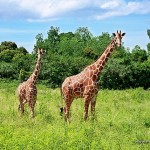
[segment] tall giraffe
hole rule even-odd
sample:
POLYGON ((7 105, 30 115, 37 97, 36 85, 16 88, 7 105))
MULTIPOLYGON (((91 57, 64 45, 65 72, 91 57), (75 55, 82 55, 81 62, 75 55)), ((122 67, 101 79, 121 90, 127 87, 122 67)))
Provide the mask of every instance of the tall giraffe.
POLYGON ((34 70, 32 74, 27 81, 25 81, 18 86, 17 92, 19 99, 19 104, 20 102, 18 109, 19 110, 20 110, 23 115, 24 111, 24 106, 27 102, 28 103, 30 108, 31 114, 32 119, 34 116, 34 109, 37 98, 37 94, 36 81, 40 71, 40 68, 42 56, 44 52, 44 50, 42 49, 38 49, 38 57, 36 65, 34 70))
POLYGON ((86 67, 83 71, 76 75, 71 76, 66 78, 62 84, 61 91, 62 94, 65 100, 65 105, 64 109, 62 108, 60 108, 61 113, 65 112, 65 119, 68 123, 69 121, 69 112, 71 104, 75 98, 84 98, 84 118, 85 122, 88 116, 88 112, 89 104, 91 105, 91 112, 93 116, 95 113, 96 98, 98 93, 98 85, 97 81, 98 77, 103 69, 110 55, 116 46, 117 44, 119 48, 121 45, 121 40, 125 33, 122 33, 117 31, 117 33, 113 33, 114 37, 108 46, 98 60, 92 64, 86 67))

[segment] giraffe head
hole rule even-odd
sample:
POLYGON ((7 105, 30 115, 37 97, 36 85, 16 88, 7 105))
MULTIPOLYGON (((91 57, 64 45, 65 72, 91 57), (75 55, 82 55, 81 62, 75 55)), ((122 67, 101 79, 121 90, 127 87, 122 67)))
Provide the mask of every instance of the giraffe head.
POLYGON ((116 33, 113 33, 115 41, 115 42, 118 46, 119 48, 121 45, 122 38, 125 34, 126 33, 121 33, 121 29, 118 33, 118 29, 116 33))
POLYGON ((38 58, 41 58, 45 51, 41 48, 38 48, 38 58))

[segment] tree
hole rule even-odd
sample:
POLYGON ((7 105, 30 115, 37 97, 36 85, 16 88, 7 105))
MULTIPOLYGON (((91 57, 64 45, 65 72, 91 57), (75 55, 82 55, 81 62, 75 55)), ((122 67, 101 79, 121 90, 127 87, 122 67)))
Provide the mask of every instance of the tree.
POLYGON ((60 28, 56 27, 51 26, 50 30, 47 32, 48 36, 48 37, 49 38, 45 39, 46 49, 48 49, 54 51, 54 52, 57 51, 57 44, 59 41, 59 29, 60 28))
POLYGON ((17 51, 15 51, 7 49, 7 50, 2 51, 0 54, 0 60, 7 62, 11 62, 13 58, 17 51))
POLYGON ((60 40, 65 40, 63 39, 67 40, 70 40, 75 37, 74 33, 70 32, 66 32, 68 33, 60 33, 59 36, 60 40))
POLYGON ((32 63, 32 59, 33 55, 29 54, 23 55, 25 54, 19 53, 18 53, 13 57, 12 61, 14 65, 15 63, 15 67, 18 72, 18 74, 21 69, 22 69, 26 71, 29 71, 30 70, 30 66, 32 63))
POLYGON ((91 47, 88 47, 84 48, 83 52, 84 50, 84 56, 88 58, 96 60, 98 57, 98 56, 95 52, 91 47))
POLYGON ((74 57, 83 55, 83 51, 84 45, 83 43, 78 41, 77 39, 73 37, 69 40, 65 37, 63 39, 62 37, 60 41, 57 45, 59 46, 57 46, 58 50, 58 53, 64 55, 65 57, 70 56, 74 57))
MULTIPOLYGON (((148 55, 150 56, 150 43, 147 44, 148 55)), ((147 31, 147 35, 149 36, 150 39, 150 29, 148 29, 147 31)))
POLYGON ((16 50, 17 48, 17 47, 16 43, 9 41, 4 41, 3 43, 2 41, 0 46, 1 48, 0 47, 1 51, 4 50, 8 50, 6 49, 11 50, 16 50))
POLYGON ((18 49, 19 53, 21 53, 25 55, 29 53, 28 52, 24 47, 19 47, 18 49))
POLYGON ((132 51, 131 56, 131 57, 133 61, 143 62, 147 60, 148 56, 147 57, 147 52, 144 50, 139 47, 141 46, 136 45, 132 51))
POLYGON ((79 41, 83 41, 85 43, 90 40, 93 36, 91 32, 89 31, 87 27, 80 27, 75 31, 75 35, 79 41))
POLYGON ((150 43, 147 44, 148 56, 150 56, 150 43))
POLYGON ((111 40, 111 38, 109 34, 107 33, 102 33, 102 35, 98 36, 97 39, 97 51, 96 51, 100 56, 102 54, 107 47, 111 40))

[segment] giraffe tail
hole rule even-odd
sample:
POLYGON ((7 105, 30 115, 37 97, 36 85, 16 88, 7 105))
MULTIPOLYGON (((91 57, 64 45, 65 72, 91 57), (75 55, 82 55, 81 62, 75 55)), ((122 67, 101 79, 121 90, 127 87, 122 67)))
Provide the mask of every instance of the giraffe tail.
POLYGON ((63 97, 62 88, 60 88, 61 97, 61 101, 60 112, 60 116, 62 116, 64 111, 63 102, 64 97, 63 99, 63 97))

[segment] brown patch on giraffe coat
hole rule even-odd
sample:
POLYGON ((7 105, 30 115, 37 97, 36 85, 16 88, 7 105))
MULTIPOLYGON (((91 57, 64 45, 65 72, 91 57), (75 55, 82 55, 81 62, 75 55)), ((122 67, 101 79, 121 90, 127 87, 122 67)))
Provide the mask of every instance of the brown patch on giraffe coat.
POLYGON ((99 69, 100 70, 104 69, 103 68, 102 64, 99 69))
POLYGON ((107 57, 109 57, 111 53, 107 53, 107 57))
POLYGON ((83 87, 83 83, 80 83, 79 86, 81 89, 83 87))
POLYGON ((102 64, 103 61, 101 60, 100 59, 99 64, 102 64))
POLYGON ((97 74, 99 72, 99 68, 97 68, 94 73, 97 74))
POLYGON ((108 57, 106 57, 105 61, 107 62, 108 61, 108 57))
POLYGON ((75 92, 77 92, 79 88, 78 87, 74 88, 73 92, 74 91, 75 92))
POLYGON ((102 63, 103 67, 105 65, 105 61, 103 61, 102 63))
POLYGON ((38 74, 38 70, 36 70, 35 73, 36 76, 38 74))
POLYGON ((92 76, 93 81, 96 81, 97 77, 95 74, 92 76))
POLYGON ((92 70, 95 70, 96 68, 96 66, 94 64, 92 67, 92 70))
POLYGON ((97 70, 99 68, 101 64, 98 64, 97 66, 97 70))

